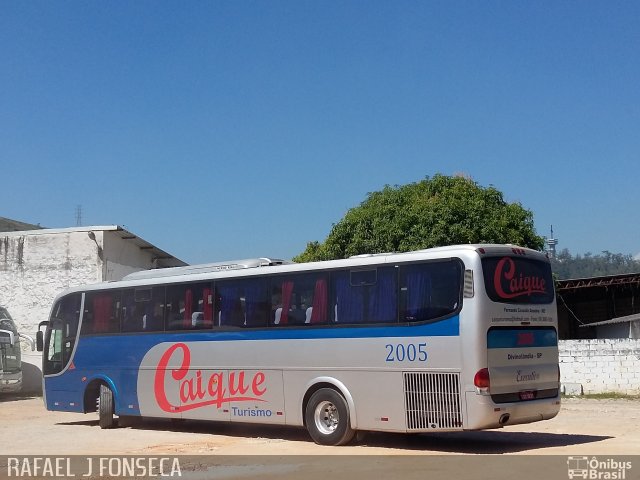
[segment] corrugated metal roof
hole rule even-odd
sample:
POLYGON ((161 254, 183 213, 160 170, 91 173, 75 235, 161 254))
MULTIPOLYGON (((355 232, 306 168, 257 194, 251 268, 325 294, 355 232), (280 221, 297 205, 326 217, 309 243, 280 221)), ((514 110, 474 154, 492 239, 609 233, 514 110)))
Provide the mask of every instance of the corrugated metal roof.
POLYGON ((22 222, 3 217, 0 217, 0 232, 7 232, 20 231, 41 229, 44 228, 39 225, 35 225, 22 222))
POLYGON ((635 314, 626 316, 622 317, 619 317, 603 321, 595 322, 587 324, 580 325, 579 324, 580 328, 600 326, 604 325, 617 324, 625 323, 630 322, 640 321, 640 314, 635 314))
POLYGON ((597 287, 604 287, 608 286, 640 283, 640 273, 630 273, 626 274, 622 274, 606 276, 577 279, 571 279, 559 280, 556 285, 558 293, 559 292, 584 288, 597 287))
MULTIPOLYGON (((149 251, 151 254, 157 261, 158 268, 175 267, 180 267, 187 266, 187 263, 160 249, 152 244, 119 226, 115 226, 115 229, 113 228, 108 229, 105 227, 104 231, 108 231, 116 234, 125 240, 132 242, 142 250, 149 251)), ((102 229, 104 227, 93 227, 93 231, 102 229)))

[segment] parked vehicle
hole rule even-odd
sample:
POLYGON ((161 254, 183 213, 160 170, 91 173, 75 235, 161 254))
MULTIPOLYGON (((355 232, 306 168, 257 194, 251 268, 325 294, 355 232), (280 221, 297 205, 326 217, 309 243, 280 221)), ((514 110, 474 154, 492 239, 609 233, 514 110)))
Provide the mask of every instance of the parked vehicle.
POLYGON ((174 418, 304 426, 315 442, 332 446, 348 443, 357 431, 426 432, 487 429, 554 418, 560 408, 556 302, 549 259, 540 252, 509 245, 462 245, 395 254, 361 255, 347 259, 296 264, 265 258, 135 272, 120 281, 78 286, 61 293, 54 301, 49 320, 39 322, 38 350, 43 352, 44 400, 51 411, 98 412, 100 427, 109 429, 117 423, 113 415, 174 418))
POLYGON ((27 335, 19 333, 14 322, 6 308, 0 306, 0 392, 19 392, 22 388, 21 342, 21 338, 25 339, 30 345, 32 350, 34 350, 34 340, 27 335))

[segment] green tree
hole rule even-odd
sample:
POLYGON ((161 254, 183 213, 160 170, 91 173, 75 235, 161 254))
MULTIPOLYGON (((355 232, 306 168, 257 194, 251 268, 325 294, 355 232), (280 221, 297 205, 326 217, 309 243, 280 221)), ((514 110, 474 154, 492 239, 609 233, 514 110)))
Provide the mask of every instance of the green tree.
POLYGON ((502 193, 492 186, 482 187, 472 180, 461 176, 448 176, 437 174, 431 178, 427 177, 422 181, 400 186, 386 186, 380 191, 370 193, 360 205, 349 210, 343 218, 333 226, 326 240, 322 243, 315 241, 308 243, 304 252, 295 257, 294 261, 302 262, 343 258, 364 253, 401 252, 452 244, 481 243, 509 243, 541 250, 544 244, 544 239, 534 232, 532 213, 517 203, 507 203, 504 199, 502 193))

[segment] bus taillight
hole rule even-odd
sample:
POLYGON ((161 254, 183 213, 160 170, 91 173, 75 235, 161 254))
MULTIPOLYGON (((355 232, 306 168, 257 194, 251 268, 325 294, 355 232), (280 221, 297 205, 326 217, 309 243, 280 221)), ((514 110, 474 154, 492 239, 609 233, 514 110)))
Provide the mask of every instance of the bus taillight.
POLYGON ((490 377, 488 368, 483 368, 476 373, 474 379, 474 384, 481 393, 488 393, 490 386, 490 377))

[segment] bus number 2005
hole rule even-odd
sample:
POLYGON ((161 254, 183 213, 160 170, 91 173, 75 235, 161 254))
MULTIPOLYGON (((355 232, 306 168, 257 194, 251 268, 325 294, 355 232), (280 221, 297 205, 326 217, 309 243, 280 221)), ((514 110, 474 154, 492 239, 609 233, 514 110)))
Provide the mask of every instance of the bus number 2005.
POLYGON ((426 349, 427 345, 426 343, 412 344, 401 344, 386 344, 385 346, 387 353, 386 362, 402 362, 406 361, 413 362, 425 362, 428 356, 426 349))

